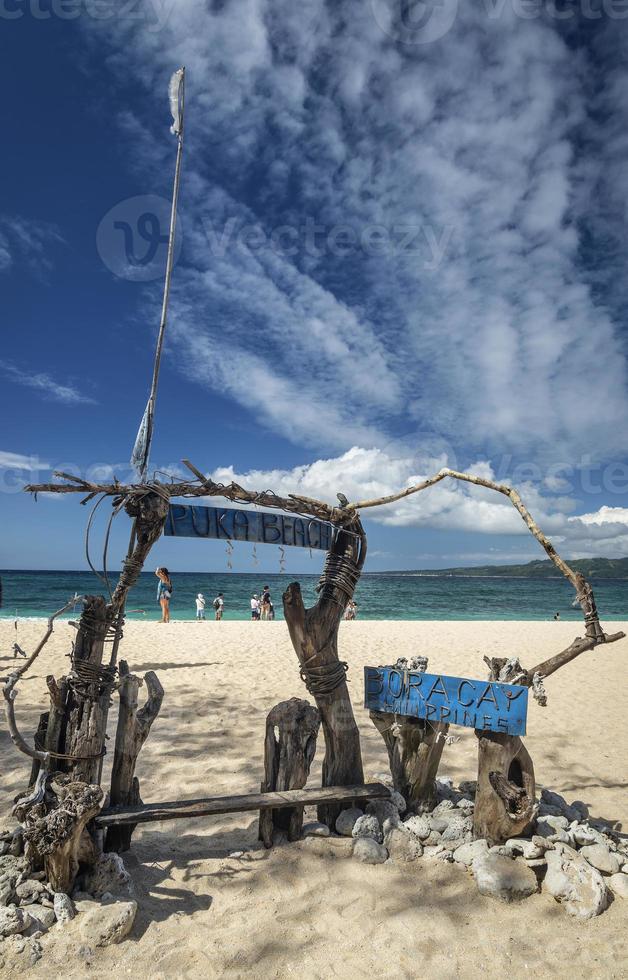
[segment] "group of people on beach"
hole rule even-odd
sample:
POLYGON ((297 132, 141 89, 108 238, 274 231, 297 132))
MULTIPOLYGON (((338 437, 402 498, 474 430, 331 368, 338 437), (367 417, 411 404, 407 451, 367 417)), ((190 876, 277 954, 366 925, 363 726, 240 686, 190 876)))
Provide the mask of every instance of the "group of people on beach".
MULTIPOLYGON (((251 620, 256 621, 262 620, 271 621, 275 619, 275 612, 271 597, 269 586, 264 584, 261 594, 253 593, 250 600, 251 620)), ((173 591, 173 586, 170 574, 167 568, 159 567, 155 573, 158 579, 157 598, 162 610, 162 623, 170 623, 170 602, 173 591)), ((222 621, 225 605, 224 594, 220 591, 212 602, 215 621, 222 621)), ((204 595, 199 592, 196 597, 196 621, 202 621, 206 619, 205 613, 207 602, 204 595)))

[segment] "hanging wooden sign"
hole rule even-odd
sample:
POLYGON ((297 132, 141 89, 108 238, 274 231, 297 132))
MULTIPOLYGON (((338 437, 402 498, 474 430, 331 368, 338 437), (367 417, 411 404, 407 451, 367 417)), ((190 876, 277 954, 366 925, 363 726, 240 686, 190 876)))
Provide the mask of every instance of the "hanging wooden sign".
POLYGON ((330 524, 319 520, 275 513, 260 512, 231 508, 171 504, 163 533, 168 536, 208 538, 222 540, 272 544, 284 547, 291 546, 328 551, 333 543, 334 527, 330 524))
POLYGON ((513 735, 525 735, 529 688, 519 685, 491 682, 424 673, 391 666, 379 667, 365 667, 365 707, 371 710, 416 717, 430 721, 462 725, 481 730, 513 735))

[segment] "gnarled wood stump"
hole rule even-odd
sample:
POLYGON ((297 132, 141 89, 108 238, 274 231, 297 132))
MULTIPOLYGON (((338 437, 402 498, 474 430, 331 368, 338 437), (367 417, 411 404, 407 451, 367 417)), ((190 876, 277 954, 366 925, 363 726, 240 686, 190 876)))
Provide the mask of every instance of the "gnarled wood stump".
POLYGON ((404 796, 409 810, 419 813, 433 809, 436 802, 436 777, 449 727, 447 723, 432 723, 416 718, 382 712, 370 711, 369 716, 384 740, 388 753, 394 788, 404 796))
MULTIPOLYGON (((338 658, 338 628, 348 602, 353 595, 366 554, 366 540, 360 523, 357 519, 347 528, 339 531, 327 557, 325 569, 319 584, 320 599, 312 609, 305 609, 299 583, 291 583, 283 596, 284 613, 292 642, 301 666, 301 675, 315 700, 321 715, 326 747, 322 776, 322 786, 363 784, 364 780, 359 734, 346 683, 346 667, 338 658)), ((329 803, 318 806, 318 819, 332 828, 343 804, 329 803)))
POLYGON ((486 838, 490 845, 499 844, 523 832, 535 816, 535 778, 532 760, 520 737, 497 733, 476 731, 478 742, 478 778, 475 803, 473 832, 475 838, 486 838))
MULTIPOLYGON (((120 704, 116 734, 115 750, 112 769, 110 800, 110 807, 141 804, 139 781, 135 774, 135 767, 139 753, 149 734, 152 725, 159 712, 165 693, 154 671, 147 672, 143 679, 130 673, 126 662, 122 660, 119 665, 119 682, 118 689, 120 704), (148 694, 145 705, 138 711, 138 692, 142 682, 146 684, 148 694)), ((119 852, 128 851, 136 824, 109 828, 106 840, 106 850, 119 852)))
MULTIPOLYGON (((265 777, 261 785, 262 793, 304 788, 316 748, 316 742, 321 720, 319 711, 307 701, 295 697, 275 706, 267 716, 264 755, 265 777)), ((303 806, 260 811, 259 837, 267 848, 272 846, 274 829, 286 830, 289 842, 298 840, 301 835, 303 820, 303 806)))
MULTIPOLYGON (((71 893, 81 860, 91 862, 96 858, 96 850, 86 828, 89 821, 100 811, 104 797, 102 789, 96 785, 90 785, 64 777, 67 781, 57 787, 57 792, 52 794, 43 786, 46 797, 30 806, 22 799, 16 808, 21 807, 20 819, 24 820, 24 839, 27 856, 33 865, 43 860, 46 877, 55 891, 71 893)), ((45 782, 50 778, 41 773, 45 782)))

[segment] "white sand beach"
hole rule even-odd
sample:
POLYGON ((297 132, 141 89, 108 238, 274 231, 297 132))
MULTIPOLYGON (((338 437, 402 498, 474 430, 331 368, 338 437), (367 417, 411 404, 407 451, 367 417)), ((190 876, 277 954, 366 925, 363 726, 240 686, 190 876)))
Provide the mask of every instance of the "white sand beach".
MULTIPOLYGON (((489 977, 628 977, 628 902, 617 899, 600 917, 584 922, 572 919, 543 892, 512 906, 479 895, 470 875, 455 866, 422 860, 411 864, 366 866, 350 859, 350 839, 310 839, 265 851, 257 842, 257 819, 252 813, 233 816, 148 824, 137 830, 126 862, 134 880, 140 907, 132 934, 122 944, 96 951, 87 973, 95 977, 131 975, 140 978, 251 977, 255 978, 402 977, 462 978, 489 977)), ((293 696, 306 697, 285 623, 174 623, 169 625, 128 623, 120 653, 135 673, 155 669, 165 689, 164 704, 138 762, 143 801, 258 791, 262 774, 264 719, 273 704, 293 696)), ((530 701, 526 744, 535 763, 537 784, 586 803, 593 817, 619 822, 628 830, 628 638, 585 654, 546 680, 548 707, 530 701)), ((429 671, 484 678, 483 656, 518 656, 528 668, 566 647, 576 634, 573 623, 503 622, 360 622, 340 624, 340 657, 349 661, 349 684, 360 729, 366 776, 388 769, 385 747, 363 707, 362 666, 392 663, 400 656, 430 655, 429 671)), ((28 680, 21 684, 16 708, 21 727, 31 737, 41 711, 46 709, 45 675, 65 671, 73 630, 60 623, 28 680)), ((1 825, 8 824, 12 798, 26 785, 30 765, 13 747, 4 728, 0 734, 1 825)), ((440 772, 459 780, 476 778, 476 739, 471 729, 455 728, 459 741, 445 748, 440 772)), ((85 962, 70 959, 53 931, 41 939, 45 952, 29 976, 85 976, 85 962)), ((12 622, 0 622, 0 674, 11 664, 12 622)), ((29 651, 43 632, 43 623, 31 622, 20 626, 20 643, 29 651)), ((323 744, 321 733, 309 785, 319 784, 323 744)), ((113 736, 116 715, 115 698, 109 721, 113 736)), ((18 962, 5 968, 6 975, 17 975, 18 962)), ((612 624, 609 630, 628 629, 628 624, 612 624)))

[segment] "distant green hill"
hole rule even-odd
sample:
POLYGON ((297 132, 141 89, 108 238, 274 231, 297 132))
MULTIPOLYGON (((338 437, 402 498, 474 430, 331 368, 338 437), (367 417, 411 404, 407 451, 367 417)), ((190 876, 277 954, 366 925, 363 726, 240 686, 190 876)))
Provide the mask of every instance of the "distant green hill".
MULTIPOLYGON (((535 560, 522 565, 492 565, 482 566, 419 570, 419 574, 484 577, 489 576, 539 578, 545 578, 560 577, 561 573, 550 560, 535 560)), ((588 579, 600 578, 611 579, 628 579, 628 558, 613 559, 599 558, 573 560, 568 562, 571 568, 582 573, 588 579)))

